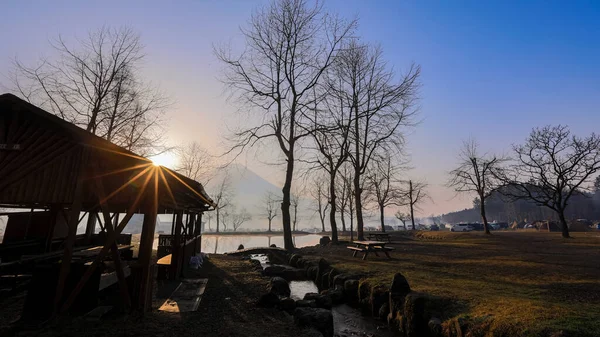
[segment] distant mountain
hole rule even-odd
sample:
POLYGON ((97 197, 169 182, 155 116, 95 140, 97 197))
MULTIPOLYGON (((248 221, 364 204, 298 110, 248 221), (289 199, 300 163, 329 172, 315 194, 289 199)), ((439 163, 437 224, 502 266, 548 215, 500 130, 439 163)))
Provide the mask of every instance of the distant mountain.
MULTIPOLYGON (((208 194, 213 197, 216 190, 228 173, 233 198, 231 203, 238 210, 244 208, 252 215, 252 220, 242 225, 242 228, 252 230, 263 230, 268 228, 268 222, 264 214, 264 196, 269 192, 278 198, 282 196, 281 188, 273 184, 243 165, 239 164, 232 164, 226 169, 220 170, 205 187, 208 194)), ((299 208, 298 221, 299 228, 307 228, 320 227, 317 217, 313 217, 314 213, 312 210, 312 201, 307 199, 301 199, 299 208)), ((278 211, 277 216, 273 221, 272 226, 273 230, 281 230, 281 212, 278 205, 278 211)), ((212 226, 214 230, 214 222, 212 226)))

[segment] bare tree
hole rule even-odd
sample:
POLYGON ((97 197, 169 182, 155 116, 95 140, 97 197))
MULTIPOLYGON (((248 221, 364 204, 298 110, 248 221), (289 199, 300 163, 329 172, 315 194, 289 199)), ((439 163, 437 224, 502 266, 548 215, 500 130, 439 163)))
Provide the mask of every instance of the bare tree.
POLYGON ((420 70, 419 66, 413 66, 397 81, 398 77, 396 73, 388 67, 382 56, 382 48, 366 45, 352 39, 337 56, 340 63, 339 78, 342 84, 339 94, 354 116, 350 135, 351 143, 350 160, 354 169, 353 182, 355 194, 354 198, 357 221, 357 233, 359 239, 364 239, 363 230, 364 225, 362 200, 363 196, 364 175, 369 167, 373 155, 379 151, 383 151, 391 153, 401 150, 403 143, 403 127, 411 125, 411 118, 415 113, 414 104, 417 92, 420 70))
POLYGON ((230 177, 229 172, 226 171, 222 178, 218 183, 215 189, 210 195, 213 196, 213 201, 215 205, 216 219, 216 231, 218 234, 220 224, 226 225, 225 218, 231 215, 230 212, 223 212, 223 209, 227 208, 230 205, 232 196, 230 177), (223 215, 223 219, 221 219, 221 215, 223 215))
POLYGON ((245 109, 251 106, 262 112, 261 124, 251 127, 241 129, 234 133, 235 144, 231 151, 242 151, 247 147, 267 139, 274 139, 285 159, 286 167, 285 181, 282 190, 283 196, 281 206, 285 249, 293 249, 290 208, 292 183, 298 142, 309 134, 305 120, 309 105, 314 101, 314 89, 329 66, 341 42, 353 30, 354 22, 346 23, 324 12, 320 1, 310 6, 306 0, 276 0, 266 7, 261 8, 251 16, 248 28, 241 30, 246 40, 246 49, 241 55, 233 57, 226 49, 217 50, 216 54, 226 67, 224 82, 245 109))
POLYGON ((411 218, 410 214, 404 213, 399 210, 395 213, 395 217, 402 222, 405 231, 406 229, 407 231, 406 225, 406 221, 411 219, 411 218))
POLYGON ((252 218, 251 216, 245 208, 243 208, 238 212, 234 210, 232 211, 230 219, 232 227, 234 232, 241 227, 242 224, 246 222, 251 220, 252 218))
POLYGON ((327 184, 324 178, 320 177, 313 180, 312 188, 311 189, 310 194, 315 202, 315 213, 317 213, 322 226, 322 232, 325 232, 325 221, 327 210, 330 205, 328 189, 327 184))
POLYGON ((277 203, 278 201, 274 194, 270 192, 267 192, 264 197, 263 200, 264 213, 268 220, 268 232, 272 232, 271 231, 272 220, 277 216, 277 203))
POLYGON ((505 158, 499 157, 485 153, 479 153, 478 144, 474 139, 470 140, 463 142, 463 146, 459 155, 459 163, 457 167, 450 172, 450 176, 447 185, 452 188, 457 192, 464 193, 476 193, 479 201, 478 205, 486 234, 490 234, 489 226, 486 214, 486 199, 501 186, 497 177, 502 164, 507 161, 505 158))
MULTIPOLYGON (((336 205, 339 210, 342 227, 343 232, 347 231, 346 226, 345 218, 348 213, 349 202, 351 202, 349 197, 351 193, 350 187, 346 180, 343 176, 339 178, 341 179, 336 180, 336 197, 337 203, 336 205)), ((352 217, 352 213, 349 215, 352 217)))
POLYGON ((385 225, 384 221, 385 217, 384 212, 386 207, 394 205, 397 206, 402 205, 403 201, 402 199, 404 195, 399 185, 399 181, 397 178, 399 167, 392 164, 392 160, 390 156, 385 155, 374 160, 374 166, 367 178, 369 185, 369 191, 373 196, 374 201, 377 205, 380 215, 381 232, 385 232, 385 225))
POLYGON ((292 217, 293 225, 293 231, 297 231, 297 226, 299 222, 298 215, 298 210, 300 203, 300 198, 298 193, 292 193, 291 198, 291 205, 293 209, 293 219, 292 217))
POLYGON ((429 197, 425 189, 427 185, 422 182, 414 182, 410 180, 406 182, 407 186, 404 191, 405 191, 402 200, 406 200, 405 201, 404 205, 409 206, 411 223, 412 225, 412 230, 415 230, 416 228, 415 224, 414 211, 418 209, 420 203, 429 197))
MULTIPOLYGON (((343 165, 341 170, 339 171, 342 182, 344 187, 342 188, 347 192, 344 194, 346 199, 345 203, 347 206, 347 213, 350 218, 350 228, 351 242, 354 238, 354 218, 355 214, 354 209, 355 208, 353 182, 353 169, 347 165, 343 165)), ((340 207, 340 209, 346 209, 344 208, 340 207)), ((343 217, 343 210, 342 215, 343 217)))
POLYGON ((205 149, 201 145, 194 141, 178 148, 176 150, 177 157, 179 162, 176 171, 196 181, 200 182, 204 185, 208 184, 213 177, 216 167, 215 162, 215 158, 205 149))
POLYGON ((41 59, 39 64, 30 67, 15 59, 12 79, 15 92, 28 101, 50 111, 56 115, 116 144, 144 155, 149 155, 160 142, 162 135, 161 121, 164 110, 169 104, 168 99, 156 89, 142 82, 137 72, 143 58, 143 48, 138 34, 128 28, 116 29, 102 28, 97 31, 89 33, 85 40, 79 40, 76 47, 70 46, 61 36, 51 44, 56 54, 56 59, 41 59))
POLYGON ((514 198, 530 200, 539 205, 544 206, 554 211, 558 216, 562 229, 562 237, 569 238, 569 230, 565 215, 565 211, 572 196, 586 190, 591 187, 586 185, 600 168, 600 137, 593 133, 589 136, 584 138, 572 135, 567 126, 559 125, 533 129, 531 133, 524 144, 514 146, 516 161, 512 169, 503 172, 502 179, 507 186, 501 189, 502 192, 514 198))

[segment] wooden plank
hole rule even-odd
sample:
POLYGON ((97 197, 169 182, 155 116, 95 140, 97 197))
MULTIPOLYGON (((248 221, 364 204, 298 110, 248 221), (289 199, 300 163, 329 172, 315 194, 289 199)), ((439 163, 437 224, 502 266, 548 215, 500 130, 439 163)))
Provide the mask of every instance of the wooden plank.
POLYGON ((209 279, 184 279, 167 300, 163 303, 159 309, 159 311, 170 312, 175 313, 196 311, 201 301, 202 296, 206 288, 209 279))
MULTIPOLYGON (((110 273, 104 274, 101 277, 99 286, 99 290, 102 290, 118 282, 119 282, 118 275, 117 271, 115 271, 110 273)), ((122 271, 123 274, 125 278, 130 276, 131 274, 131 270, 129 266, 125 266, 125 267, 122 271)))

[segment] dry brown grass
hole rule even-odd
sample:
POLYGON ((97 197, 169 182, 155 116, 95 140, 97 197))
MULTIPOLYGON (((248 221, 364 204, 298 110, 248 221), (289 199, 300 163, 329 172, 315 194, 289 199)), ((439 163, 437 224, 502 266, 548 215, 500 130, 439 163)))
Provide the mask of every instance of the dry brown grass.
POLYGON ((322 256, 341 270, 368 273, 366 281, 373 285, 380 284, 388 285, 394 273, 399 272, 406 276, 414 291, 424 292, 450 300, 452 305, 445 309, 443 320, 458 317, 469 317, 485 326, 485 334, 495 330, 494 336, 534 336, 545 335, 552 331, 565 330, 572 336, 600 336, 600 246, 600 233, 573 233, 573 239, 562 239, 558 233, 518 232, 496 232, 490 236, 479 233, 422 232, 414 234, 394 234, 392 261, 384 257, 369 256, 367 261, 351 257, 351 253, 344 246, 302 249, 304 255, 322 256))

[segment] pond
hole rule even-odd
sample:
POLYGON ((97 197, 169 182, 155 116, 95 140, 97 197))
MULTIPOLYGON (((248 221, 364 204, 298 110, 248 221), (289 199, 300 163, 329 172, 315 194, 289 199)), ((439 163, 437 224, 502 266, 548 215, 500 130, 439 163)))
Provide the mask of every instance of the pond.
MULTIPOLYGON (((242 244, 245 248, 264 247, 268 247, 272 244, 274 244, 278 247, 283 247, 283 235, 208 235, 204 234, 202 238, 202 252, 216 254, 223 254, 221 253, 236 251, 239 245, 242 244)), ((317 245, 322 235, 310 235, 297 235, 293 236, 294 245, 298 248, 317 245)))

